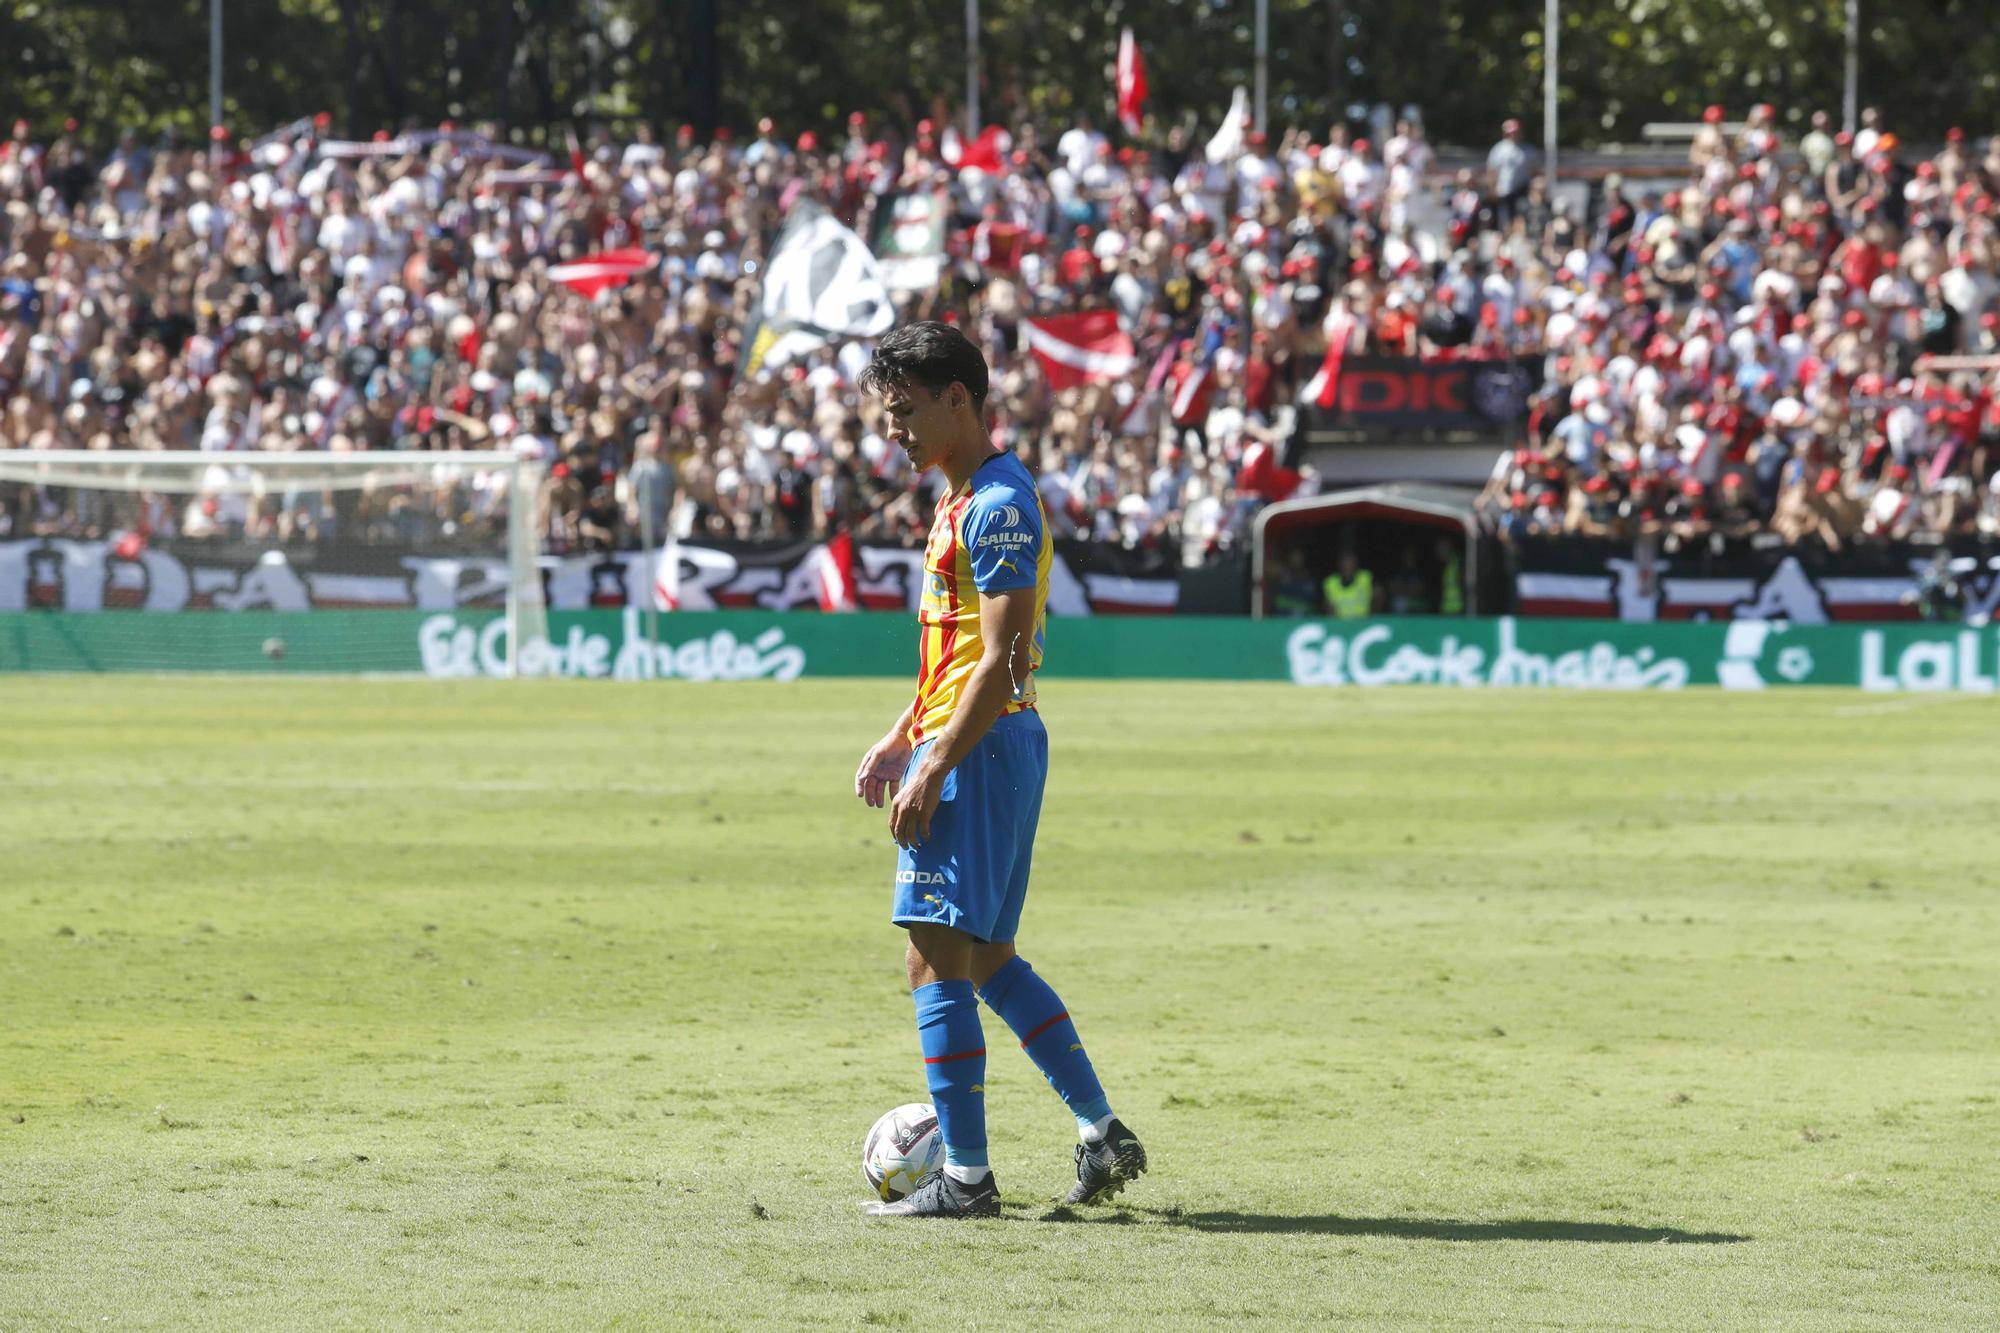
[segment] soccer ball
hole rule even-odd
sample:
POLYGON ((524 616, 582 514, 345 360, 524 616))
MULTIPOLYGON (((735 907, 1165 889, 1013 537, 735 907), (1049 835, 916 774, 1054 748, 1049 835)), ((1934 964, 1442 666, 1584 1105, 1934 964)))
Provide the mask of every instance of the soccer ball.
POLYGON ((912 1192, 926 1177, 943 1166, 944 1147, 934 1107, 928 1104, 907 1104, 891 1110, 875 1122, 864 1142, 862 1163, 865 1179, 885 1201, 895 1201, 912 1192))

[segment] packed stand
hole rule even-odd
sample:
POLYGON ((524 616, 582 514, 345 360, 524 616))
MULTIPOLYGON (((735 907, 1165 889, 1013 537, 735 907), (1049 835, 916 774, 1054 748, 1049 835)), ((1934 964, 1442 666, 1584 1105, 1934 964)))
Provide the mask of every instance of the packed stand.
POLYGON ((1758 105, 1739 128, 1710 106, 1690 147, 1687 179, 1635 188, 1609 177, 1587 223, 1558 208, 1529 208, 1528 226, 1503 242, 1481 284, 1491 296, 1481 318, 1519 323, 1544 357, 1545 380, 1524 443, 1501 454, 1480 500, 1503 535, 1573 534, 1677 543, 1770 534, 1788 544, 1812 540, 1832 551, 1920 534, 2000 534, 1995 353, 2000 351, 2000 245, 1992 225, 2000 183, 2000 138, 1976 157, 1956 128, 1935 156, 1914 156, 1868 111, 1857 134, 1832 133, 1822 112, 1794 147, 1780 137, 1772 107, 1758 105))
MULTIPOLYGON (((1677 185, 1604 183, 1580 212, 1552 199, 1513 121, 1479 167, 1438 174, 1419 125, 1265 136, 1230 126, 1206 142, 1181 128, 1137 144, 1084 123, 961 144, 926 120, 896 134, 854 114, 838 139, 761 124, 749 140, 594 136, 563 160, 532 159, 457 126, 345 144, 312 118, 259 140, 143 146, 130 133, 99 157, 74 125, 45 143, 21 123, 0 153, 0 448, 242 450, 511 449, 550 464, 533 512, 546 549, 561 552, 637 545, 672 530, 687 540, 794 540, 850 529, 865 541, 920 543, 941 479, 912 477, 837 347, 742 377, 742 343, 768 247, 795 203, 810 196, 869 239, 898 195, 940 190, 950 213, 942 278, 897 298, 901 318, 947 318, 974 334, 993 368, 992 427, 1037 473, 1054 529, 1201 562, 1238 544, 1257 506, 1316 486, 1311 470, 1285 467, 1282 411, 1321 367, 1331 325, 1354 354, 1538 359, 1543 383, 1520 442, 1502 455, 1480 502, 1501 533, 1769 533, 1827 542, 1996 525, 1987 435, 2000 414, 1985 370, 1930 370, 1920 356, 1995 351, 1997 146, 1975 160, 1956 131, 1937 157, 1917 161, 1871 118, 1852 140, 1815 127, 1793 145, 1761 106, 1738 128, 1712 108, 1677 185), (1053 393, 1020 335, 1026 318, 1111 308, 1137 348, 1131 373, 1053 393), (550 268, 631 247, 653 256, 633 279, 588 298, 550 268)), ((240 504, 152 502, 137 519, 149 533, 303 540, 362 529, 420 540, 488 525, 504 497, 459 486, 346 511, 271 495, 240 504)), ((61 494, 0 486, 0 523, 13 533, 83 533, 131 519, 61 494)))

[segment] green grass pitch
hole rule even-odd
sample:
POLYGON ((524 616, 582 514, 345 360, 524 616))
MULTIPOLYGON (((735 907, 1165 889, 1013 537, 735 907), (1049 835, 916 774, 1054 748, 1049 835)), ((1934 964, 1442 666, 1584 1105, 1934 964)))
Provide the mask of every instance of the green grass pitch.
POLYGON ((0 686, 0 1328, 1182 1327, 1991 1328, 2000 1317, 2000 775, 2000 704, 1818 692, 1673 697, 1047 682, 1053 772, 1021 948, 1065 996, 1118 1109, 1147 1139, 1155 1168, 1114 1207, 1060 1210, 1073 1126, 990 1015, 989 1112, 1003 1220, 922 1226, 864 1220, 857 1149, 877 1113, 924 1095, 896 931, 885 922, 892 854, 882 817, 851 797, 854 763, 904 699, 903 681, 724 686, 47 678, 0 686))

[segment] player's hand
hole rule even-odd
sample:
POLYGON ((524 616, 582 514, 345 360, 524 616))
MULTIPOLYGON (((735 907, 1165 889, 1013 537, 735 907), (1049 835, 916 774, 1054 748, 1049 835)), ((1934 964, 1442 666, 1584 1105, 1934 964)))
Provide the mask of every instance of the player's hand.
POLYGON ((855 777, 855 793, 873 808, 880 808, 894 795, 914 749, 901 732, 892 732, 870 749, 862 760, 855 777))
POLYGON ((901 847, 914 848, 928 840, 931 821, 941 798, 943 782, 942 775, 920 770, 896 795, 890 810, 890 828, 893 840, 901 847))

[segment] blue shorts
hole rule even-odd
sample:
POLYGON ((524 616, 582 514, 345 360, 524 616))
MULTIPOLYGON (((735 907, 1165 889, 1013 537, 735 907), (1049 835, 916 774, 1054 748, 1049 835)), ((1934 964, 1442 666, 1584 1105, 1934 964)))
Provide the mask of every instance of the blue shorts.
MULTIPOLYGON (((899 848, 892 918, 896 924, 933 923, 952 927, 985 942, 1014 940, 1025 898, 1047 767, 1047 732, 1033 709, 999 718, 968 756, 946 776, 927 842, 915 848, 899 848)), ((915 748, 905 780, 932 744, 927 740, 915 748)))

